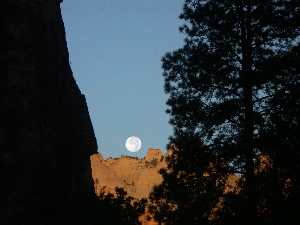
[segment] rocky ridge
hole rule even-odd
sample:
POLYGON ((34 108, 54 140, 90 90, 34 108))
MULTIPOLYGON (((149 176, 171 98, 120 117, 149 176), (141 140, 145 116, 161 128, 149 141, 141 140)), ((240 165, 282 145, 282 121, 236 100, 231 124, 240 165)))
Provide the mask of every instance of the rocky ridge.
POLYGON ((147 153, 146 157, 141 159, 136 157, 124 156, 119 157, 121 158, 107 158, 105 161, 101 153, 95 154, 91 156, 91 160, 92 174, 94 181, 94 185, 96 193, 99 193, 101 187, 105 186, 108 191, 112 192, 116 186, 124 188, 128 193, 130 195, 138 199, 142 198, 147 197, 151 190, 153 186, 158 184, 162 182, 162 177, 157 171, 167 165, 165 158, 165 156, 169 154, 169 151, 164 155, 161 150, 157 149, 150 148, 147 153))
MULTIPOLYGON (((92 174, 94 181, 95 192, 99 194, 101 188, 105 186, 108 192, 114 193, 115 187, 122 187, 131 196, 137 199, 147 198, 154 185, 157 185, 162 182, 162 176, 158 173, 159 169, 167 166, 166 157, 171 154, 171 148, 164 155, 160 149, 156 149, 150 148, 147 153, 146 157, 142 158, 127 156, 122 156, 119 158, 108 158, 105 160, 100 152, 91 156, 91 162, 92 174)), ((149 215, 146 208, 146 212, 140 219, 143 225, 156 225, 157 223, 152 218, 149 222, 147 218, 149 215)))
MULTIPOLYGON (((166 157, 172 154, 172 149, 169 149, 164 155, 161 150, 150 148, 147 153, 146 157, 141 159, 136 157, 126 156, 122 156, 119 158, 111 158, 104 159, 100 152, 91 156, 92 175, 94 180, 95 193, 99 194, 101 187, 105 186, 107 191, 113 193, 116 186, 124 188, 129 195, 137 199, 147 198, 154 185, 159 185, 162 181, 162 176, 157 172, 162 168, 167 167, 166 157)), ((239 176, 233 174, 229 176, 226 191, 227 192, 234 189, 239 178, 239 176)), ((140 219, 143 225, 156 225, 159 224, 152 219, 149 222, 146 218, 151 215, 146 208, 146 212, 140 219)))

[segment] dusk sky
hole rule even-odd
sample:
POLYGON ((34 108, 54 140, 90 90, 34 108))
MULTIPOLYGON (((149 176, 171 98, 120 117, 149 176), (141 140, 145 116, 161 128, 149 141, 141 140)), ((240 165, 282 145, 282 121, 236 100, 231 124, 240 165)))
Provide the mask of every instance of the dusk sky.
POLYGON ((169 116, 165 113, 167 96, 164 92, 164 81, 162 76, 161 59, 166 52, 175 50, 183 46, 184 35, 180 34, 177 28, 185 22, 177 18, 182 10, 183 0, 68 0, 64 0, 61 5, 62 13, 66 31, 66 35, 72 71, 81 92, 85 95, 98 144, 98 150, 105 157, 118 157, 125 155, 144 157, 149 148, 157 148, 165 152, 169 137, 172 133, 172 127, 168 124, 169 116), (131 136, 138 136, 142 142, 142 148, 137 153, 132 153, 125 149, 125 140, 131 136))

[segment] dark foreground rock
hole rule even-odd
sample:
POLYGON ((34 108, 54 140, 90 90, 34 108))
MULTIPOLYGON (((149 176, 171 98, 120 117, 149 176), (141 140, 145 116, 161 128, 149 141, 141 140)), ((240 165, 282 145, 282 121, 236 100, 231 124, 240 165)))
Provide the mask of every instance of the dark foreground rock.
POLYGON ((90 155, 97 153, 97 145, 84 96, 80 91, 73 77, 69 62, 69 58, 60 7, 61 0, 0 0, 0 7, 0 168, 0 224, 4 225, 21 224, 40 225, 95 224, 94 217, 97 213, 90 163, 90 155))

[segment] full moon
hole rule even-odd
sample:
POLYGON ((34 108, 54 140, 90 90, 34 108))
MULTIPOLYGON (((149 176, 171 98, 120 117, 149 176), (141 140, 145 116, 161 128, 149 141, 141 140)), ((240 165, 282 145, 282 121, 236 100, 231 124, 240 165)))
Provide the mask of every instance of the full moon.
POLYGON ((141 147, 141 141, 138 137, 132 136, 133 137, 129 137, 126 141, 125 145, 128 151, 133 152, 137 152, 141 147))

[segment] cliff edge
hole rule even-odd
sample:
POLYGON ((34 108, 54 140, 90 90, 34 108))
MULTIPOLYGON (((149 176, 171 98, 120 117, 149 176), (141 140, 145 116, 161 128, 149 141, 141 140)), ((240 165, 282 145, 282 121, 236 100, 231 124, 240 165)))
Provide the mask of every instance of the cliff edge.
POLYGON ((45 225, 62 224, 93 224, 89 221, 94 202, 94 192, 89 157, 97 152, 97 145, 85 98, 79 89, 73 77, 69 62, 69 57, 60 6, 61 0, 2 0, 0 4, 0 75, 0 168, 2 172, 0 190, 0 224, 6 225, 15 224, 41 224, 45 225))

